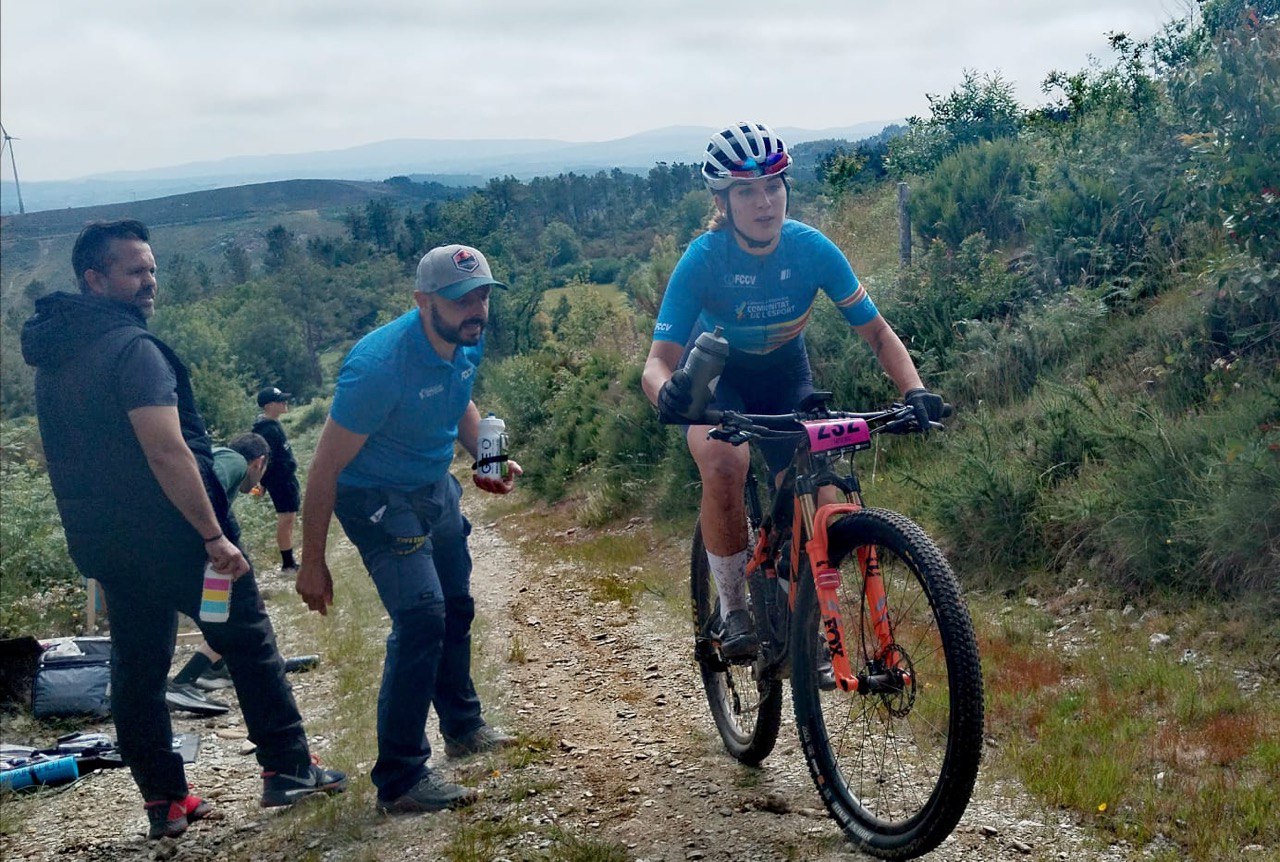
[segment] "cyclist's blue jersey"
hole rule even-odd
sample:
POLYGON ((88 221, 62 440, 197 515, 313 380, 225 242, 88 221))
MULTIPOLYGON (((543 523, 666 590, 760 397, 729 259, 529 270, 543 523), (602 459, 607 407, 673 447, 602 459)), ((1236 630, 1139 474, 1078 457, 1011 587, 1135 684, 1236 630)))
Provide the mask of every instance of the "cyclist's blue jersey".
POLYGON ((879 313, 841 251, 818 230, 795 220, 785 220, 777 248, 767 256, 751 255, 741 249, 729 229, 708 232, 693 240, 672 272, 655 325, 654 339, 686 345, 699 333, 721 325, 737 359, 753 366, 767 366, 803 347, 799 338, 808 321, 818 290, 823 289, 852 326, 868 323, 879 313))

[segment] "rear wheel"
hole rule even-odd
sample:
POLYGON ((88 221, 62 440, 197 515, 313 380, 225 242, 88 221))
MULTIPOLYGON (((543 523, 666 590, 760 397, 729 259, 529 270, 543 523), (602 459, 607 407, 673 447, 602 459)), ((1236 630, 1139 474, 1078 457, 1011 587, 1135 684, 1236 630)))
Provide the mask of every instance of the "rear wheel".
POLYGON ((792 630, 793 658, 792 688, 801 746, 824 804, 849 838, 864 851, 884 859, 912 859, 937 847, 956 826, 970 798, 980 761, 983 727, 983 697, 980 664, 971 621, 953 573, 935 544, 909 519, 886 510, 866 509, 838 520, 829 531, 829 559, 842 573, 839 595, 845 646, 854 675, 860 677, 859 692, 819 690, 817 661, 828 647, 815 636, 820 626, 815 581, 807 567, 796 579, 799 589, 792 630), (884 583, 893 646, 883 651, 870 622, 858 552, 874 551, 884 583))
POLYGON ((781 722, 782 686, 778 679, 756 679, 756 664, 730 664, 720 655, 721 620, 716 586, 710 571, 699 525, 695 531, 691 559, 691 593, 695 638, 695 655, 699 664, 710 710, 727 751, 737 760, 751 766, 759 765, 775 746, 781 722))

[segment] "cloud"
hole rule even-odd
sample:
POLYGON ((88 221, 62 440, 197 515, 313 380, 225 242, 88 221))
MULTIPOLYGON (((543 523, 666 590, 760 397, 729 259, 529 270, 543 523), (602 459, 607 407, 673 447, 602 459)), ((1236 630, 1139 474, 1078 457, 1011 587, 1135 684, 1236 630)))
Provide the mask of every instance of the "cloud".
POLYGON ((517 3, 512 0, 310 0, 228 0, 215 4, 119 0, 110 4, 80 0, 6 0, 0 8, 0 83, 5 127, 19 137, 24 180, 66 178, 109 170, 146 168, 230 155, 327 149, 393 138, 545 137, 572 140, 607 140, 666 125, 717 126, 736 118, 759 118, 776 126, 822 128, 898 118, 926 110, 925 93, 949 93, 967 69, 1002 73, 1025 102, 1035 103, 1043 76, 1056 67, 1075 71, 1106 50, 1106 32, 1121 29, 1145 38, 1172 15, 1165 0, 1039 0, 871 4, 822 0, 742 0, 730 7, 673 0, 618 5, 580 0, 517 3))

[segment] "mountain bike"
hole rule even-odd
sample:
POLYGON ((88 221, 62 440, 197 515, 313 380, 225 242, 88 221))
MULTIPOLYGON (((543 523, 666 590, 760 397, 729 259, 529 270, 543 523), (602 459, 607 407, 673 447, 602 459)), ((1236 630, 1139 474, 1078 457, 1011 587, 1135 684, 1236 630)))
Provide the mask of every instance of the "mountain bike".
POLYGON ((770 416, 710 410, 704 416, 711 437, 737 446, 764 437, 795 437, 796 452, 765 512, 756 469, 750 470, 745 490, 748 527, 755 544, 747 569, 748 590, 760 648, 754 658, 728 662, 720 652, 721 616, 699 526, 692 541, 691 586, 696 656, 715 723, 728 753, 746 765, 759 765, 774 747, 780 729, 783 679, 790 678, 796 726, 811 776, 828 812, 860 850, 885 859, 912 859, 936 847, 953 831, 968 803, 978 771, 983 737, 983 687, 976 638, 958 582, 942 553, 917 524, 897 512, 865 507, 852 455, 871 447, 875 435, 921 432, 913 407, 899 405, 869 414, 828 410, 829 392, 811 394, 793 414, 770 416))

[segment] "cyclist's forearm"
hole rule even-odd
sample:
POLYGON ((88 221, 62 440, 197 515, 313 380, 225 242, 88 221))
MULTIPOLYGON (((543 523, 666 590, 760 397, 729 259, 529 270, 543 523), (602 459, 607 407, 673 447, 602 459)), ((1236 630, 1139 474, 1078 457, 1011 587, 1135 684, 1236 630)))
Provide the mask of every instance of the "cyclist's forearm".
POLYGON ((658 393, 662 386, 670 377, 672 372, 664 367, 664 364, 657 360, 651 359, 646 364, 642 375, 641 386, 646 396, 653 405, 657 406, 658 393))
POLYGON ((683 350, 682 346, 671 342, 655 341, 652 346, 643 371, 641 383, 642 389, 652 404, 656 406, 658 402, 658 394, 664 384, 670 379, 676 368, 683 350))
POLYGON ((894 331, 881 316, 871 322, 855 328, 867 342, 885 372, 904 395, 911 389, 923 387, 923 383, 911 357, 905 346, 894 331))

